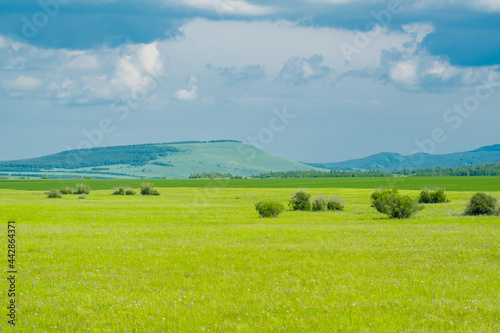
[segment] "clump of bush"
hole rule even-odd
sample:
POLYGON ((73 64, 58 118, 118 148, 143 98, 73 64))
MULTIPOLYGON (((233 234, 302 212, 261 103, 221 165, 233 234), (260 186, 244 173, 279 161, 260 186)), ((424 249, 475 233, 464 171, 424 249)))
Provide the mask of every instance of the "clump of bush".
POLYGON ((136 193, 136 191, 130 188, 120 187, 121 188, 116 188, 113 190, 113 194, 116 195, 135 195, 136 193))
POLYGON ((322 195, 317 195, 312 202, 311 207, 312 210, 315 211, 326 211, 327 207, 327 202, 324 196, 322 195))
POLYGON ((141 194, 144 195, 153 195, 157 196, 161 194, 154 188, 153 184, 149 183, 143 183, 141 186, 141 194))
POLYGON ((421 203, 427 204, 432 203, 445 203, 449 202, 449 201, 445 193, 444 189, 439 189, 432 191, 426 189, 421 191, 418 202, 421 203))
POLYGON ((336 211, 343 211, 344 207, 344 203, 341 197, 329 197, 327 200, 326 205, 327 203, 327 210, 336 211))
POLYGON ((130 189, 125 189, 125 194, 128 195, 135 195, 136 193, 137 192, 133 189, 128 188, 130 189))
POLYGON ((498 213, 497 204, 497 199, 494 197, 483 192, 478 192, 472 196, 466 208, 465 213, 467 215, 493 215, 498 213))
POLYGON ((54 189, 50 191, 49 191, 47 195, 48 198, 61 198, 62 196, 61 192, 58 190, 54 189))
POLYGON ((85 199, 86 198, 86 194, 80 194, 78 198, 81 199, 85 199))
POLYGON ((306 191, 300 190, 299 189, 292 197, 289 203, 290 207, 294 210, 300 210, 305 211, 310 210, 311 206, 310 199, 310 193, 309 195, 306 191))
POLYGON ((72 190, 70 187, 64 187, 60 189, 61 194, 65 195, 70 194, 74 193, 73 192, 73 188, 72 190))
POLYGON ((259 213, 260 217, 269 218, 277 218, 281 212, 285 209, 284 205, 275 201, 269 200, 265 201, 261 201, 254 206, 259 213))
POLYGON ((371 195, 372 202, 372 206, 379 212, 387 215, 391 218, 400 219, 408 218, 423 209, 423 206, 419 204, 417 200, 407 195, 403 195, 399 193, 398 189, 395 188, 391 189, 379 189, 371 195))
POLYGON ((78 184, 77 183, 76 188, 73 193, 76 194, 89 194, 91 190, 91 188, 86 184, 78 184))

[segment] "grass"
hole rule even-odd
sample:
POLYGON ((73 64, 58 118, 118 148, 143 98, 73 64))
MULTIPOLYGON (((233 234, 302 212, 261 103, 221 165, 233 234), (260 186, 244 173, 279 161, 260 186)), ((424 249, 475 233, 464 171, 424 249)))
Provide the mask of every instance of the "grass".
MULTIPOLYGON (((401 189, 412 190, 432 189, 441 188, 447 191, 500 191, 500 177, 402 177, 380 178, 327 178, 293 179, 235 179, 231 180, 225 179, 182 179, 178 180, 172 179, 167 180, 159 179, 150 180, 158 187, 189 188, 309 188, 348 188, 375 189, 381 187, 397 187, 401 189)), ((0 189, 12 189, 38 191, 64 187, 73 187, 81 183, 88 184, 94 190, 111 190, 118 187, 125 187, 138 188, 148 180, 140 179, 118 180, 114 179, 102 180, 95 179, 85 180, 78 179, 64 180, 54 180, 0 180, 0 189)))
MULTIPOLYGON (((271 199, 286 204, 295 190, 254 188, 248 189, 161 188, 162 196, 116 196, 90 182, 93 190, 84 201, 70 195, 57 200, 47 199, 43 191, 0 190, 0 220, 16 219, 17 229, 18 300, 19 306, 17 331, 22 332, 197 332, 202 331, 329 332, 500 332, 500 217, 467 217, 460 215, 473 192, 447 192, 452 203, 429 206, 409 220, 390 220, 370 207, 370 195, 374 190, 307 188, 312 195, 341 195, 346 203, 345 212, 283 212, 278 219, 260 219, 253 205, 258 201, 271 199)), ((1 330, 9 331, 4 318, 0 323, 1 330)), ((7 279, 2 279, 2 290, 7 290, 7 279)), ((401 191, 416 196, 417 191, 401 191)))

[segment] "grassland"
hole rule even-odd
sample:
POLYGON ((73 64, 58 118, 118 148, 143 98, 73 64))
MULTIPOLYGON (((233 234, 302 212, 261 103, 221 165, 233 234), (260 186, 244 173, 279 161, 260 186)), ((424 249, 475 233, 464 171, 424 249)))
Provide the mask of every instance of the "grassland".
MULTIPOLYGON (((366 178, 314 178, 292 179, 219 179, 212 180, 208 179, 157 179, 151 180, 157 187, 174 188, 291 188, 346 188, 375 189, 381 187, 396 187, 409 190, 419 190, 425 188, 443 188, 450 191, 473 191, 477 190, 488 191, 500 191, 500 177, 401 177, 379 178, 366 178)), ((120 186, 138 187, 147 180, 134 179, 120 180, 113 179, 105 180, 97 180, 93 179, 87 180, 76 179, 64 180, 0 180, 0 189, 37 190, 49 190, 84 183, 88 184, 95 190, 108 190, 120 186)))
MULTIPOLYGON (((171 186, 160 188, 161 197, 113 196, 109 189, 94 191, 82 201, 76 196, 65 196, 61 199, 47 199, 44 191, 49 181, 16 181, 16 184, 43 184, 43 191, 0 189, 0 221, 15 219, 17 223, 18 304, 18 332, 231 332, 299 332, 499 332, 500 326, 500 217, 465 217, 460 215, 471 192, 448 192, 452 203, 427 206, 425 210, 409 220, 389 220, 370 208, 369 189, 306 188, 313 194, 334 194, 343 196, 347 205, 346 211, 333 213, 285 212, 277 219, 260 219, 252 206, 262 198, 272 198, 286 203, 293 192, 292 184, 282 179, 281 188, 256 188, 263 183, 254 182, 255 188, 236 188, 232 180, 226 188, 180 187, 171 186)), ((112 181, 100 181, 105 188, 116 186, 112 181)), ((1 331, 8 330, 5 317, 0 323, 1 331)), ((461 189, 472 186, 472 181, 458 184, 461 189)), ((476 182, 476 190, 484 190, 482 182, 476 182)), ((2 278, 2 291, 8 287, 2 278)), ((98 180, 90 185, 97 189, 98 180)), ((415 195, 416 191, 403 191, 415 195)))

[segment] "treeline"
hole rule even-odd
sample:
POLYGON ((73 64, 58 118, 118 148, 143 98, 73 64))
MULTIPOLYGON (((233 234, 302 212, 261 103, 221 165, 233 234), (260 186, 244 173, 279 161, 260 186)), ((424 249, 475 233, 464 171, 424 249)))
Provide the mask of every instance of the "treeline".
MULTIPOLYGON (((403 169, 399 171, 387 172, 389 171, 369 170, 343 171, 339 170, 321 171, 314 170, 306 171, 269 172, 247 177, 248 178, 266 179, 267 178, 338 178, 361 177, 384 177, 407 176, 423 177, 426 176, 500 176, 500 163, 490 163, 486 164, 471 165, 456 167, 440 167, 413 169, 403 169)), ((238 176, 234 176, 228 173, 208 172, 210 173, 194 174, 188 178, 203 178, 218 179, 222 178, 229 179, 241 179, 242 177, 238 176)))
POLYGON ((412 169, 403 169, 396 173, 399 175, 408 176, 500 176, 500 163, 488 163, 486 164, 471 165, 456 167, 440 167, 412 169))
POLYGON ((96 167, 123 164, 128 164, 136 166, 142 166, 153 160, 176 153, 184 152, 184 150, 172 146, 150 145, 133 145, 127 146, 106 147, 67 151, 55 154, 37 158, 22 160, 0 162, 0 171, 29 172, 57 169, 73 169, 89 167, 96 167))
POLYGON ((234 176, 228 173, 210 172, 205 172, 207 173, 194 174, 190 175, 188 179, 243 179, 243 177, 239 176, 234 176))

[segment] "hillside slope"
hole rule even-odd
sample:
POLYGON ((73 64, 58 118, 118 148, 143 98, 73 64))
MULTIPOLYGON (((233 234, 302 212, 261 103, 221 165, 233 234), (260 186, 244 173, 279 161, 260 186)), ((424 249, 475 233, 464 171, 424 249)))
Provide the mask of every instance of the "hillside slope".
POLYGON ((472 151, 438 155, 434 155, 421 153, 405 156, 395 153, 382 153, 369 156, 365 158, 350 160, 344 162, 330 163, 307 163, 308 165, 323 169, 346 170, 355 170, 359 169, 364 170, 380 170, 385 171, 400 170, 405 168, 410 169, 442 166, 440 167, 457 167, 465 165, 472 165, 496 162, 500 162, 500 145, 495 145, 491 146, 486 146, 472 151))
POLYGON ((313 167, 277 156, 243 143, 235 141, 213 141, 209 142, 190 142, 138 145, 95 148, 81 151, 76 150, 30 159, 0 162, 0 176, 19 177, 35 177, 48 176, 52 178, 68 178, 86 176, 98 178, 186 178, 193 174, 209 172, 229 173, 240 176, 248 176, 271 171, 309 170, 313 167))

